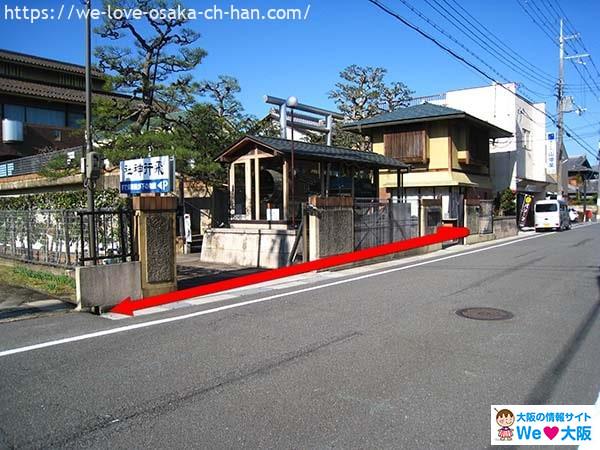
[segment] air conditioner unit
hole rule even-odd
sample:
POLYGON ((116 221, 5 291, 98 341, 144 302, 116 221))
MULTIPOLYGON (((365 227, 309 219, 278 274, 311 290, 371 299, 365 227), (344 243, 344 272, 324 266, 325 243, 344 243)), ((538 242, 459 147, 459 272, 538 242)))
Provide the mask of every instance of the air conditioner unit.
POLYGON ((14 120, 7 119, 3 119, 2 124, 2 139, 3 143, 18 143, 23 142, 23 122, 14 120))

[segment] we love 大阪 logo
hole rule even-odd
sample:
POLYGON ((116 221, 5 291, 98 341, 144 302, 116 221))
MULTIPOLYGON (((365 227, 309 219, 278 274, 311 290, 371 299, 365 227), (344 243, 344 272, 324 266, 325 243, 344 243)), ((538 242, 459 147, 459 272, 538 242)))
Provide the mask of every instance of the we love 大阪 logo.
POLYGON ((596 445, 600 446, 600 407, 596 405, 492 405, 490 421, 491 425, 491 445, 596 445))

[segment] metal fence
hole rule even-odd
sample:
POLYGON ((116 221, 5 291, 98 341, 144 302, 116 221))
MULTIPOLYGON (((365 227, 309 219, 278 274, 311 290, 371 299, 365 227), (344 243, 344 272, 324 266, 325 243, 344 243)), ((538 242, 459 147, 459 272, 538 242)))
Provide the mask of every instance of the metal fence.
POLYGON ((354 203, 354 245, 356 250, 362 249, 419 236, 419 221, 417 216, 411 216, 411 205, 408 203, 394 203, 390 201, 384 201, 377 199, 357 199, 354 203))
MULTIPOLYGON (((37 210, 23 211, 0 211, 0 257, 54 266, 69 267, 94 262, 90 252, 89 231, 89 212, 73 210, 37 210)), ((100 210, 94 213, 94 222, 96 230, 96 262, 106 264, 136 259, 133 243, 133 223, 131 211, 113 208, 112 210, 100 210)))
POLYGON ((74 166, 79 166, 79 159, 82 155, 82 146, 34 155, 11 160, 0 164, 0 178, 35 173, 37 173, 45 167, 49 162, 58 157, 63 157, 66 164, 69 160, 74 166))
POLYGON ((79 264, 84 266, 87 262, 108 264, 136 260, 134 241, 134 224, 132 210, 120 209, 100 209, 92 212, 85 210, 77 211, 80 234, 80 249, 84 249, 79 256, 79 264), (89 242, 91 224, 95 232, 95 242, 89 242), (94 245, 96 250, 93 255, 90 250, 94 245))

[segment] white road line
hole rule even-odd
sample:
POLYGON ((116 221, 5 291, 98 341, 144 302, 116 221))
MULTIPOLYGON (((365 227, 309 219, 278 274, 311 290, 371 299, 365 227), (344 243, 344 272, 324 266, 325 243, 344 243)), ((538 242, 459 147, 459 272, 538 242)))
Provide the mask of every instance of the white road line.
POLYGON ((502 247, 556 234, 555 231, 515 240, 470 251, 458 253, 439 258, 376 272, 369 273, 359 276, 301 289, 294 291, 277 294, 257 299, 232 304, 187 314, 114 328, 41 343, 7 350, 0 352, 0 357, 27 352, 44 348, 56 346, 125 332, 183 320, 259 303, 294 295, 361 280, 436 263, 447 260, 491 250, 502 247))

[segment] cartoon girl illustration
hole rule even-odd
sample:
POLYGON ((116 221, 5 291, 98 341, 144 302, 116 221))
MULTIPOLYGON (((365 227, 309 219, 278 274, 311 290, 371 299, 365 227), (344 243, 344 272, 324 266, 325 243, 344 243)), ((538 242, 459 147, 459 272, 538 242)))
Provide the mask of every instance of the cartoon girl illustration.
POLYGON ((503 409, 497 412, 496 420, 497 424, 501 427, 498 432, 499 439, 503 441, 508 441, 512 440, 513 434, 513 429, 509 428, 514 424, 515 420, 514 414, 510 410, 506 409, 503 409))

